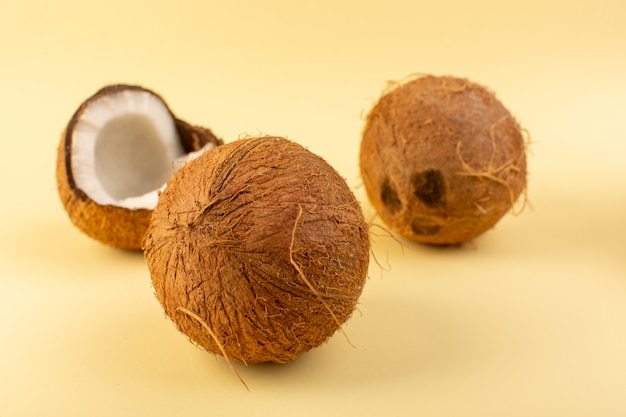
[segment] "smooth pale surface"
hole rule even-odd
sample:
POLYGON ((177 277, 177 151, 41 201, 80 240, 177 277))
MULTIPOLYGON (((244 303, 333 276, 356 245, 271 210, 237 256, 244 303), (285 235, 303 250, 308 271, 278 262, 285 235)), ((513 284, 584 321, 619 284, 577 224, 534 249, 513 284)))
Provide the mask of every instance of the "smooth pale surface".
POLYGON ((0 111, 4 158, 0 185, 4 195, 0 218, 0 374, 0 414, 10 416, 203 416, 207 415, 340 416, 621 416, 626 415, 626 183, 624 112, 626 102, 626 4, 622 1, 540 1, 342 2, 244 1, 222 2, 111 1, 107 3, 27 1, 5 3, 0 19, 1 56, 0 111), (323 346, 286 365, 236 366, 252 391, 248 393, 222 360, 200 351, 176 331, 155 300, 143 256, 112 250, 84 236, 72 226, 58 201, 54 176, 56 149, 62 129, 80 103, 108 82, 140 83, 160 93, 179 117, 209 127, 228 142, 242 135, 264 133, 288 136, 327 159, 354 187, 368 217, 373 215, 358 178, 357 153, 364 115, 387 84, 414 73, 452 74, 488 85, 529 131, 533 142, 529 156, 529 206, 519 217, 507 216, 494 229, 464 248, 439 249, 396 241, 375 225, 373 250, 382 268, 374 262, 358 311, 345 328, 357 351, 339 333, 323 346))

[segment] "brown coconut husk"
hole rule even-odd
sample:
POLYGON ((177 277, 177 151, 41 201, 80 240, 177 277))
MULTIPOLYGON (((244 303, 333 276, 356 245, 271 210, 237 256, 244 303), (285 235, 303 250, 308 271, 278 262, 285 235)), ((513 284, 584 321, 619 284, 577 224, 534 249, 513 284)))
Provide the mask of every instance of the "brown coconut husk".
POLYGON ((157 298, 180 331, 207 351, 246 363, 271 362, 283 363, 295 359, 297 355, 320 345, 339 329, 354 311, 367 276, 370 244, 367 225, 358 202, 342 177, 325 161, 294 142, 279 137, 262 137, 236 140, 207 152, 185 166, 172 177, 159 199, 144 241, 144 250, 157 298))
POLYGON ((382 96, 368 114, 360 148, 360 169, 369 200, 385 223, 394 231, 407 238, 424 243, 444 245, 457 244, 471 240, 494 226, 504 214, 513 208, 520 195, 524 193, 526 184, 526 143, 524 132, 515 119, 487 88, 464 79, 447 76, 423 76, 397 85, 382 96))
MULTIPOLYGON (((59 197, 73 224, 87 235, 103 243, 120 249, 137 251, 141 250, 143 236, 148 226, 152 209, 132 209, 111 205, 101 205, 92 200, 75 182, 71 164, 72 134, 77 122, 90 103, 106 95, 125 90, 147 91, 163 100, 158 94, 139 86, 133 85, 117 84, 104 87, 80 105, 70 120, 61 137, 57 154, 56 175, 59 197)), ((210 129, 192 125, 176 117, 170 112, 173 118, 184 149, 187 153, 199 150, 207 143, 212 143, 217 146, 223 144, 222 140, 216 137, 210 129)))

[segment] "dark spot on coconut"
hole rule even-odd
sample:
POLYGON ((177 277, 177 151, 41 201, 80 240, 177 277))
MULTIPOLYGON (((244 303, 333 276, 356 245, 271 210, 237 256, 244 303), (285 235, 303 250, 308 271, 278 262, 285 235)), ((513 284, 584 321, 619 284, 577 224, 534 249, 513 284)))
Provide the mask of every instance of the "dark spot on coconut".
POLYGON ((428 236, 436 234, 441 230, 441 225, 434 223, 430 219, 426 218, 418 217, 413 220, 411 224, 411 229, 415 234, 424 236, 428 236))
POLYGON ((395 189, 391 184, 388 177, 386 178, 381 188, 381 199, 386 208, 392 213, 394 213, 401 209, 402 203, 395 189))
POLYGON ((430 207, 435 207, 440 206, 444 203, 445 195, 445 179, 440 171, 431 169, 413 175, 411 182, 413 189, 414 195, 426 205, 430 207))

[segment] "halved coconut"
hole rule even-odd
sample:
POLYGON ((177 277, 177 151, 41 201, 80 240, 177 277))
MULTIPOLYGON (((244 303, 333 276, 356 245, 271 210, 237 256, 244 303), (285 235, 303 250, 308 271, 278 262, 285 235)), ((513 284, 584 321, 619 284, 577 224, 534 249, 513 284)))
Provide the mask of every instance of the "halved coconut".
POLYGON ((188 160, 207 150, 224 143, 208 129, 191 125, 175 117, 161 97, 148 89, 133 85, 116 84, 104 87, 82 104, 70 120, 62 136, 58 150, 56 175, 59 196, 72 222, 86 234, 104 243, 121 249, 140 250, 142 240, 158 198, 158 194, 173 173, 188 160))

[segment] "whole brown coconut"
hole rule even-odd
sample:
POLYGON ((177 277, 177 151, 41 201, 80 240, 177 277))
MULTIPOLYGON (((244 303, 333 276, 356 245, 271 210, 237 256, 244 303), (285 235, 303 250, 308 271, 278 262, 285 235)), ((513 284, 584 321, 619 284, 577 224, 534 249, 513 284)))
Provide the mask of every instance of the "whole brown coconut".
POLYGON ((174 172, 177 159, 180 163, 192 153, 223 143, 209 129, 191 125, 175 117, 158 94, 139 86, 119 84, 104 87, 82 104, 72 117, 63 133, 58 149, 56 174, 59 196, 72 222, 82 231, 94 239, 117 248, 129 250, 140 250, 142 240, 157 198, 157 192, 174 172))
POLYGON ((360 148, 360 170, 368 196, 378 214, 391 229, 410 239, 425 243, 445 245, 462 243, 472 239, 494 226, 503 215, 513 207, 526 185, 526 166, 525 141, 522 130, 516 121, 489 90, 468 80, 447 76, 424 76, 399 85, 379 99, 368 115, 360 148))
POLYGON ((172 177, 159 199, 144 241, 144 250, 157 298, 180 331, 207 351, 246 363, 271 362, 283 363, 323 343, 352 315, 366 280, 370 250, 369 229, 358 202, 342 177, 325 161, 296 143, 280 137, 258 137, 238 140, 213 149, 187 164, 172 177))

